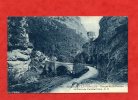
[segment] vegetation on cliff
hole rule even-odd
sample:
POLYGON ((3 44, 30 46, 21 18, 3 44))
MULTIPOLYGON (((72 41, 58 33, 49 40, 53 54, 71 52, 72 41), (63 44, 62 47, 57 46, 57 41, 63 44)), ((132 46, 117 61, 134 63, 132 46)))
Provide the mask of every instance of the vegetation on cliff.
POLYGON ((78 56, 83 56, 78 58, 84 58, 85 63, 89 63, 95 65, 99 71, 99 73, 100 71, 98 79, 106 81, 115 82, 120 81, 127 82, 128 72, 128 33, 128 18, 126 17, 114 17, 110 16, 112 17, 104 17, 101 19, 99 25, 100 23, 99 37, 95 40, 94 41, 92 40, 84 45, 83 44, 83 49, 84 51, 78 56), (83 54, 86 53, 86 55, 83 54))

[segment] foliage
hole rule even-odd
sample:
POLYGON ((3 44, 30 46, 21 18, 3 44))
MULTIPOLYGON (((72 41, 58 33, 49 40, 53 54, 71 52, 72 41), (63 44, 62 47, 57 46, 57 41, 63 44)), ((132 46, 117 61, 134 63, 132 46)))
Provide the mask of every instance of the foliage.
POLYGON ((27 30, 28 24, 26 22, 26 18, 24 17, 8 17, 8 49, 10 50, 15 49, 19 49, 17 48, 21 49, 25 49, 29 46, 28 45, 32 47, 31 43, 29 43, 27 30))
POLYGON ((29 31, 28 29, 30 40, 34 45, 34 47, 35 49, 40 51, 49 56, 51 56, 52 55, 58 57, 56 58, 61 58, 58 56, 64 56, 64 59, 65 57, 67 61, 73 61, 73 57, 75 56, 77 51, 82 49, 82 46, 85 42, 85 40, 80 34, 76 33, 76 30, 69 27, 64 23, 56 19, 47 17, 37 17, 33 18, 31 17, 27 20, 29 31))
MULTIPOLYGON (((117 82, 118 81, 123 81, 127 82, 127 76, 128 56, 128 21, 127 17, 114 17, 110 16, 112 17, 103 17, 100 22, 100 31, 99 37, 95 40, 94 41, 92 40, 84 45, 83 48, 83 52, 88 53, 88 54, 90 58, 88 62, 87 61, 87 59, 84 59, 86 57, 83 57, 84 60, 83 64, 85 62, 95 65, 99 71, 100 72, 98 77, 100 80, 117 82)), ((82 57, 78 57, 76 58, 80 58, 82 57)))

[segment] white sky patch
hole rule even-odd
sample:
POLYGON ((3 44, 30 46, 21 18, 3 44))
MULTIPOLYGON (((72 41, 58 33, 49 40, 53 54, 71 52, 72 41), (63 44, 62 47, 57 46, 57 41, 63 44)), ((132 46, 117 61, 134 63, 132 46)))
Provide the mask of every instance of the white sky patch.
POLYGON ((96 33, 96 38, 99 34, 99 30, 100 26, 99 28, 99 22, 102 17, 103 16, 80 16, 81 20, 81 22, 84 26, 87 31, 91 31, 96 33))

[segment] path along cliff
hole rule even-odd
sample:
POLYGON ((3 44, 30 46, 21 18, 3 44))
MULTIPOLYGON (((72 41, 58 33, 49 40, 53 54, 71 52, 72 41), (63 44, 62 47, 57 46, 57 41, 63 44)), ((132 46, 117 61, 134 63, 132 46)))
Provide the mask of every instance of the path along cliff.
POLYGON ((63 84, 56 88, 51 91, 51 93, 65 93, 71 91, 74 86, 72 85, 76 85, 77 87, 77 83, 78 84, 84 80, 90 78, 96 78, 98 74, 98 70, 96 68, 88 66, 85 67, 89 68, 89 71, 84 74, 80 77, 79 78, 75 78, 68 82, 63 84))

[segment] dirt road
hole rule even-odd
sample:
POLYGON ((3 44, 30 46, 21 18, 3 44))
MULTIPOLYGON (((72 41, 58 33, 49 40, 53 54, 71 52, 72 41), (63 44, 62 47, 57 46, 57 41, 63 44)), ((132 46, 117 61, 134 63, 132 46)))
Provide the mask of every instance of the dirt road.
POLYGON ((98 70, 96 68, 88 66, 85 66, 89 68, 89 71, 84 74, 80 77, 79 78, 75 78, 68 82, 63 84, 56 88, 51 91, 50 93, 68 93, 70 90, 71 92, 71 90, 73 87, 79 85, 77 84, 84 80, 89 78, 93 78, 97 77, 98 73, 98 70))

